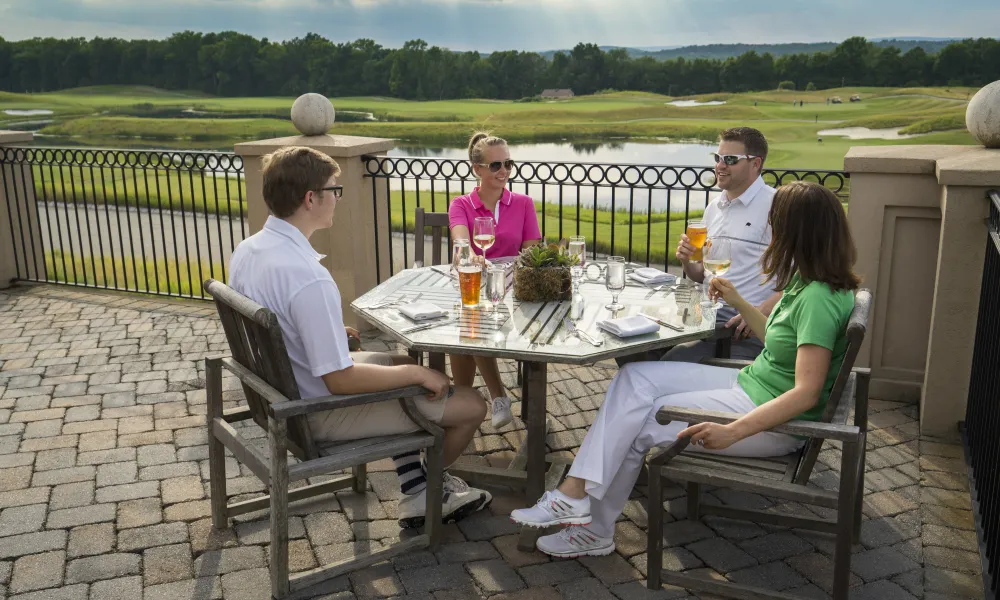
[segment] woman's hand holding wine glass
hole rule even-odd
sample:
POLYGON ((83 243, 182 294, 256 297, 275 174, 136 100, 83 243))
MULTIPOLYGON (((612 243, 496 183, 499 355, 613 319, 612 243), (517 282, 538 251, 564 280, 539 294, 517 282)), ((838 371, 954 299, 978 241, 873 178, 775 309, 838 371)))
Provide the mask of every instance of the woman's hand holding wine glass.
POLYGON ((727 279, 720 277, 715 277, 711 279, 709 289, 709 298, 714 302, 718 301, 720 298, 731 306, 736 306, 743 299, 732 283, 727 279))

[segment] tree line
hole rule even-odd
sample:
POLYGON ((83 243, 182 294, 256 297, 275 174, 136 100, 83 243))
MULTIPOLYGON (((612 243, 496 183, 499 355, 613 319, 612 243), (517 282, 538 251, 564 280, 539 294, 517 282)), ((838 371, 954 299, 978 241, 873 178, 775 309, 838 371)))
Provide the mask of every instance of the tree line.
POLYGON ((1000 78, 1000 41, 988 37, 953 42, 933 55, 916 46, 904 53, 894 47, 881 47, 861 37, 849 38, 828 52, 789 54, 777 57, 752 51, 724 59, 687 59, 657 60, 651 56, 631 58, 624 47, 605 51, 595 44, 578 43, 571 51, 555 53, 549 61, 538 53, 512 50, 481 54, 477 52, 455 52, 418 40, 408 41, 399 49, 386 48, 367 38, 338 44, 315 34, 278 43, 235 32, 201 33, 184 31, 163 40, 125 40, 114 38, 38 38, 20 41, 0 40, 0 90, 15 92, 43 92, 93 85, 145 85, 171 90, 192 90, 220 96, 294 96, 310 91, 336 96, 377 95, 419 100, 469 98, 530 99, 546 88, 571 88, 578 96, 609 89, 644 91, 672 95, 756 91, 774 89, 822 89, 846 86, 979 86, 1000 78))

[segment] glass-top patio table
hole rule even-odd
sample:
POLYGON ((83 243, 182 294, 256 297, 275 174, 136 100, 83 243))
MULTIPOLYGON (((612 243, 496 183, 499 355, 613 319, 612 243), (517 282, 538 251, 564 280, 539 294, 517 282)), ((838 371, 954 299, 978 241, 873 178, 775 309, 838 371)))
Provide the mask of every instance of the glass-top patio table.
MULTIPOLYGON (((558 463, 548 470, 545 452, 547 363, 582 365, 713 336, 715 329, 714 315, 702 315, 689 285, 647 286, 630 280, 618 299, 626 307, 614 314, 604 306, 612 300, 603 280, 584 280, 574 301, 550 302, 520 302, 513 297, 512 276, 508 276, 508 290, 499 308, 499 321, 493 319, 493 308, 482 290, 480 308, 462 308, 456 281, 446 265, 403 270, 355 300, 350 306, 357 314, 411 351, 429 352, 429 366, 444 372, 444 353, 467 354, 522 361, 522 415, 526 430, 525 444, 508 469, 454 465, 448 470, 471 481, 486 481, 516 487, 524 486, 526 506, 536 502, 548 485, 556 485, 566 466, 558 463), (657 331, 622 339, 597 327, 598 321, 642 314, 661 320, 657 331), (435 320, 412 321, 400 312, 398 306, 415 301, 437 305, 448 314, 435 320), (578 332, 572 332, 574 322, 578 332)), ((534 536, 525 531, 519 545, 524 549, 534 549, 534 536)))

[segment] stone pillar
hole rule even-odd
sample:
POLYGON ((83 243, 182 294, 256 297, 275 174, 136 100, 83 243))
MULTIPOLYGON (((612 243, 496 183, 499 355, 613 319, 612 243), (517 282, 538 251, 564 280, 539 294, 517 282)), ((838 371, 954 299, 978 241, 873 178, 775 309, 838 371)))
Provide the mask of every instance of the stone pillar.
POLYGON ((865 286, 875 293, 875 303, 865 343, 857 364, 872 368, 872 397, 921 404, 921 433, 949 437, 957 434, 956 424, 964 418, 986 239, 987 189, 1000 184, 1000 152, 973 146, 883 146, 852 148, 845 159, 845 168, 851 175, 851 195, 848 214, 859 255, 856 268, 865 286))
MULTIPOLYGON (((31 279, 42 280, 46 278, 43 242, 34 193, 34 183, 30 166, 4 163, 0 163, 0 290, 11 286, 15 279, 31 279)), ((4 146, 33 141, 32 132, 0 131, 0 156, 6 152, 4 146)))
POLYGON ((388 200, 384 185, 372 186, 372 179, 364 177, 365 169, 361 155, 383 155, 395 145, 392 140, 351 136, 315 135, 311 136, 297 136, 237 144, 234 149, 244 160, 248 209, 249 233, 253 234, 261 229, 268 216, 268 210, 263 200, 261 167, 263 156, 280 148, 290 146, 306 146, 327 154, 337 161, 342 171, 337 183, 344 185, 344 194, 338 203, 333 227, 316 232, 310 240, 317 252, 326 256, 321 262, 331 273, 342 295, 345 322, 357 328, 371 329, 366 322, 358 319, 348 307, 351 302, 377 285, 379 271, 384 279, 388 277, 391 258, 384 243, 389 239, 388 200), (379 250, 376 262, 376 246, 380 241, 383 246, 379 250), (375 210, 378 214, 378 233, 375 227, 375 210))

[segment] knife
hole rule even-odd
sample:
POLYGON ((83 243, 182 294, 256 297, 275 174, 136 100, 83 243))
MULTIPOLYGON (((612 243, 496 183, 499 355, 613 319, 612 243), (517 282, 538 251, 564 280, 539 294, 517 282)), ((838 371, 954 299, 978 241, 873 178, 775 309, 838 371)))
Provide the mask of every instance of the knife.
POLYGON ((683 332, 685 330, 683 328, 669 323, 658 318, 644 313, 639 313, 648 319, 653 321, 662 326, 679 332, 683 332))

